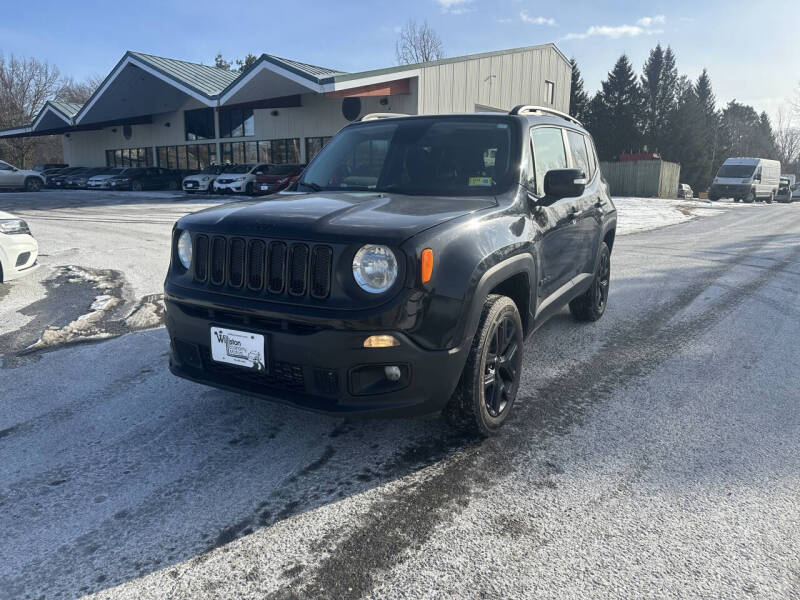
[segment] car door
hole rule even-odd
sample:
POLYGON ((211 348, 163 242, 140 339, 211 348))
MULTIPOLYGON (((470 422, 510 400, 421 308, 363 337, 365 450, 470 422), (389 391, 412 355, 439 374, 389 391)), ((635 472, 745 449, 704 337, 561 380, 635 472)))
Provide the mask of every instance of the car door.
POLYGON ((578 131, 567 129, 566 134, 568 146, 568 155, 571 167, 583 171, 586 184, 583 195, 574 199, 573 226, 577 231, 575 239, 576 245, 576 262, 574 266, 575 274, 586 273, 594 273, 594 262, 601 235, 602 214, 600 206, 600 185, 593 153, 590 148, 590 142, 584 134, 578 131))
POLYGON ((579 235, 573 224, 573 212, 575 212, 575 198, 565 198, 547 203, 544 192, 544 179, 548 170, 567 168, 568 162, 562 128, 550 126, 541 126, 531 129, 531 137, 534 165, 536 195, 540 201, 536 218, 543 233, 539 243, 540 280, 539 285, 539 299, 546 298, 570 281, 575 274, 576 250, 579 235))
POLYGON ((15 180, 13 167, 7 163, 0 161, 0 188, 10 187, 14 187, 14 180, 15 180))

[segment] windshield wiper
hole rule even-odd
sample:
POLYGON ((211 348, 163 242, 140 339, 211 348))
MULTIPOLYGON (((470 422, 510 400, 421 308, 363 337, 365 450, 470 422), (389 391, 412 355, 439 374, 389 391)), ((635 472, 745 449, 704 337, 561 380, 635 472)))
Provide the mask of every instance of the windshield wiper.
POLYGON ((319 185, 315 183, 311 182, 306 182, 302 181, 297 183, 300 185, 309 188, 313 191, 317 192, 322 191, 322 187, 319 185))

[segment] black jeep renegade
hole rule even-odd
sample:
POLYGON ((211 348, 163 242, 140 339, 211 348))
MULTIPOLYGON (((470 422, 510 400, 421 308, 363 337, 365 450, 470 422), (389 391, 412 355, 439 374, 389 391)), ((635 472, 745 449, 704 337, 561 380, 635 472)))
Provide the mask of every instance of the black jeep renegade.
POLYGON ((329 413, 393 416, 440 412, 486 435, 496 431, 509 416, 519 386, 525 337, 566 304, 579 321, 595 321, 603 315, 607 300, 617 214, 598 166, 592 139, 576 120, 548 109, 520 106, 509 113, 396 117, 372 115, 342 129, 308 167, 292 192, 227 204, 183 217, 174 228, 171 265, 165 283, 166 321, 171 339, 170 368, 174 374, 202 383, 329 413))

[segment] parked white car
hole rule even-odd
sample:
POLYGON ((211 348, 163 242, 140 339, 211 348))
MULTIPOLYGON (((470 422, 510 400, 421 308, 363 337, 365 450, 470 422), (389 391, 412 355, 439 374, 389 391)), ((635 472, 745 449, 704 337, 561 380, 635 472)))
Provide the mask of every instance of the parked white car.
POLYGON ((216 178, 213 184, 213 188, 215 192, 227 192, 253 194, 254 184, 258 175, 268 173, 270 165, 262 163, 249 163, 232 166, 216 178))
POLYGON ((213 184, 216 178, 221 174, 234 167, 230 166, 214 165, 208 167, 197 173, 185 177, 182 181, 182 189, 188 193, 201 192, 209 192, 213 191, 213 184))
POLYGON ((0 160, 0 188, 9 189, 22 189, 26 191, 40 191, 44 186, 45 181, 41 174, 35 171, 18 169, 9 163, 0 160))
POLYGON ((793 202, 797 201, 800 202, 800 183, 795 183, 791 188, 792 191, 791 200, 793 202))
POLYGON ((126 167, 122 168, 112 168, 101 174, 95 175, 91 177, 87 180, 87 189, 110 189, 110 179, 123 174, 131 169, 130 167, 126 167))
POLYGON ((35 270, 36 263, 38 256, 38 244, 25 221, 9 213, 0 211, 0 283, 15 279, 35 270))

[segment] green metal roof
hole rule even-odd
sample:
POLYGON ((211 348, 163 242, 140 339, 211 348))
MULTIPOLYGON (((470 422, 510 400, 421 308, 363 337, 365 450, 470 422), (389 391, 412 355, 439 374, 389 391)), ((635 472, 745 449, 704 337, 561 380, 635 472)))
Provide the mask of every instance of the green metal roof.
POLYGON ((72 119, 79 111, 83 105, 79 103, 67 102, 52 100, 47 103, 53 108, 64 115, 68 119, 72 119))
POLYGON ((169 77, 210 98, 216 97, 219 93, 239 77, 240 73, 211 66, 194 63, 135 52, 129 52, 128 55, 135 57, 169 77))
POLYGON ((344 72, 339 70, 305 63, 279 57, 274 55, 262 54, 259 60, 265 60, 283 68, 289 71, 318 83, 324 79, 332 76, 344 74, 344 72))

